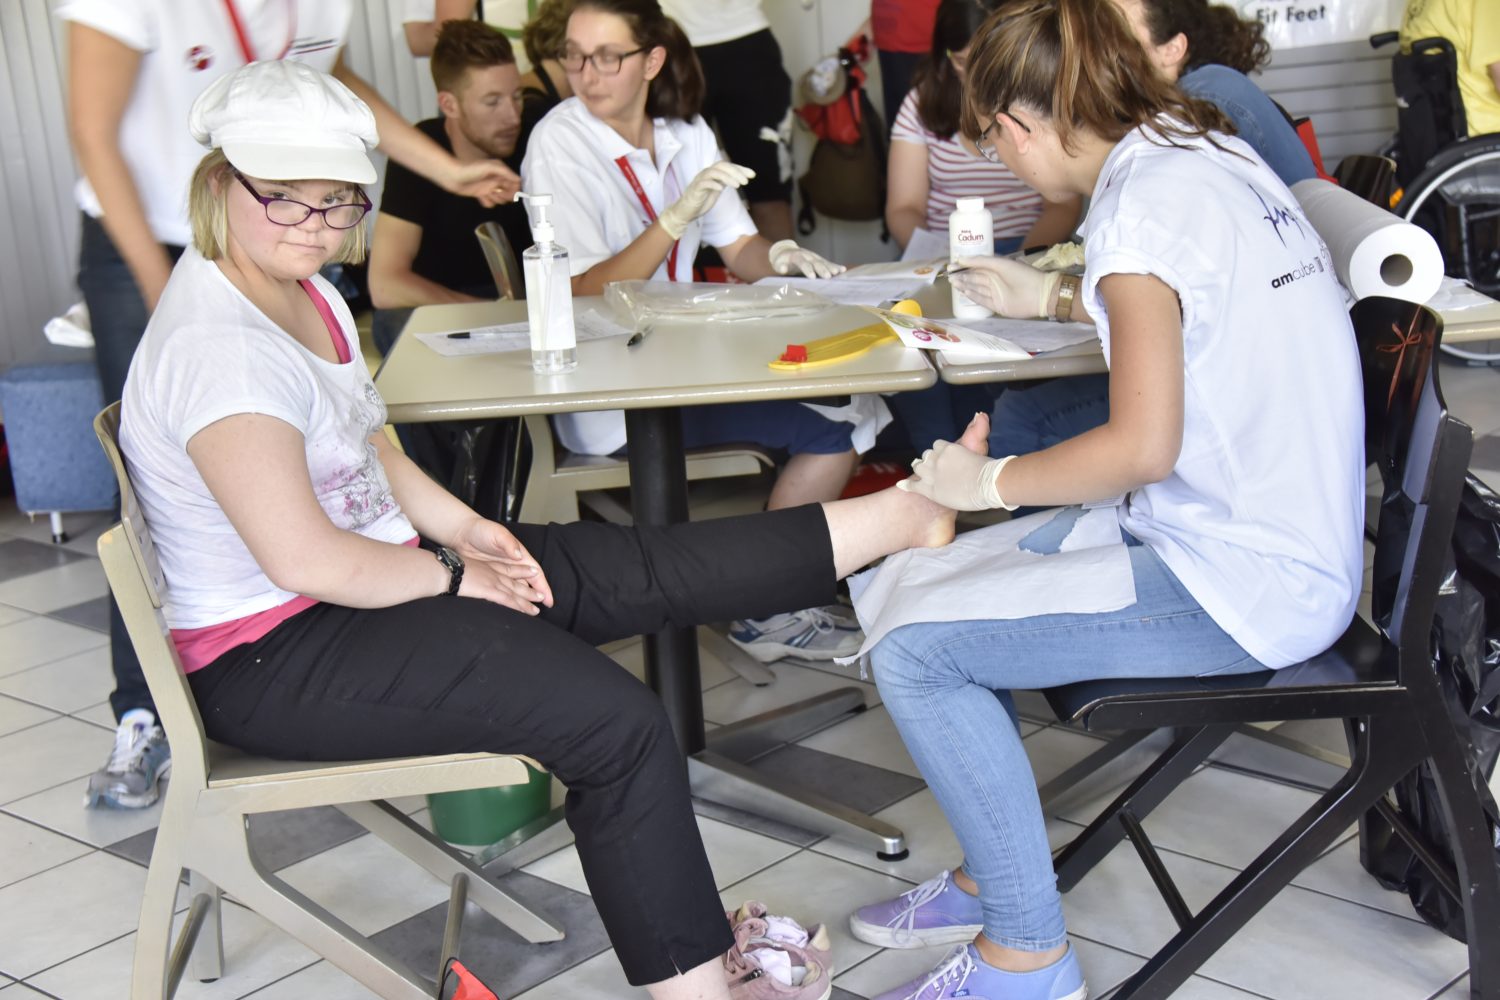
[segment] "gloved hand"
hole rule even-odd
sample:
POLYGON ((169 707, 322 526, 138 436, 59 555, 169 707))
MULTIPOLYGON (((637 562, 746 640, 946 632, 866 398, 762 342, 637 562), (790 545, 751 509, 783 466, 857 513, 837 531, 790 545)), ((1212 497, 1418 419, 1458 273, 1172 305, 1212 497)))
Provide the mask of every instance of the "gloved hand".
POLYGON ((769 259, 772 267, 778 274, 785 275, 790 274, 795 268, 808 278, 830 278, 847 270, 846 266, 829 261, 813 251, 801 247, 791 239, 778 241, 769 248, 769 259))
POLYGON ((1043 272, 1029 265, 1009 258, 991 256, 964 258, 965 269, 949 272, 950 285, 969 299, 1001 316, 1024 319, 1051 316, 1050 304, 1061 279, 1061 272, 1043 272))
POLYGON ((1000 470, 1017 456, 991 459, 953 442, 938 441, 913 463, 913 477, 897 482, 898 488, 921 495, 952 510, 973 511, 998 508, 1014 511, 1016 505, 1006 503, 999 494, 996 482, 1000 470))
POLYGON ((661 212, 658 220, 664 229, 674 240, 679 239, 690 224, 708 212, 726 188, 737 190, 755 176, 755 171, 721 159, 700 171, 688 185, 682 196, 661 212))

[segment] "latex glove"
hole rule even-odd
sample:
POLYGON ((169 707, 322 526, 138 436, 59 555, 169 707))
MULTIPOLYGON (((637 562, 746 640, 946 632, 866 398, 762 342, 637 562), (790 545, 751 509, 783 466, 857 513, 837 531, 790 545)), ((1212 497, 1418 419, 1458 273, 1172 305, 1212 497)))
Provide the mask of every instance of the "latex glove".
POLYGON ((797 269, 805 276, 811 278, 830 278, 848 269, 843 265, 831 262, 815 252, 801 247, 791 239, 778 241, 769 248, 769 259, 772 267, 778 274, 786 275, 797 269))
POLYGON ((700 171, 688 185, 681 197, 661 212, 658 220, 664 229, 674 240, 679 239, 690 224, 710 210, 725 189, 738 189, 755 176, 755 171, 721 159, 700 171))
POLYGON ((938 441, 913 463, 913 477, 897 482, 898 488, 921 495, 947 508, 962 511, 973 511, 998 508, 1014 511, 1016 505, 1006 503, 999 494, 996 482, 1000 470, 1017 456, 991 459, 953 442, 938 441))
POLYGON ((1051 316, 1050 304, 1061 279, 1061 272, 1042 272, 1028 264, 1004 257, 981 257, 963 258, 964 269, 949 272, 950 285, 969 299, 999 315, 1012 318, 1046 318, 1051 316))

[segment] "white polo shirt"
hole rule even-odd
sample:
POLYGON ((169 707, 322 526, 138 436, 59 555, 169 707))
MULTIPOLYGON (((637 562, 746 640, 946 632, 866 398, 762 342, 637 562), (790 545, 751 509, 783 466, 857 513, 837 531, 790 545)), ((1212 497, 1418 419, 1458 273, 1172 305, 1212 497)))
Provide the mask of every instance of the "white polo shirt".
POLYGON ((681 26, 694 47, 718 44, 734 40, 769 27, 769 22, 762 9, 762 0, 661 0, 660 5, 664 13, 681 26))
MULTIPOLYGON (((190 135, 187 123, 192 103, 214 80, 247 64, 229 12, 236 14, 255 60, 290 58, 329 73, 347 37, 353 9, 351 0, 63 0, 55 10, 60 19, 88 26, 141 53, 140 69, 120 124, 119 145, 138 192, 152 233, 163 243, 185 246, 192 239, 187 217, 187 192, 192 173, 206 152, 190 135)), ((75 188, 75 199, 82 210, 96 219, 103 213, 88 179, 80 177, 75 188)))
POLYGON ((1137 129, 1111 151, 1096 182, 1084 231, 1087 261, 1082 293, 1109 359, 1113 333, 1097 284, 1110 273, 1152 274, 1178 293, 1185 360, 1182 450, 1169 477, 1131 492, 1121 511, 1121 525, 1156 552, 1215 622, 1257 660, 1275 669, 1325 650, 1348 625, 1360 593, 1365 483, 1361 376, 1346 294, 1335 277, 1330 253, 1288 189, 1243 140, 1216 135, 1226 152, 1198 139, 1167 146, 1137 129))

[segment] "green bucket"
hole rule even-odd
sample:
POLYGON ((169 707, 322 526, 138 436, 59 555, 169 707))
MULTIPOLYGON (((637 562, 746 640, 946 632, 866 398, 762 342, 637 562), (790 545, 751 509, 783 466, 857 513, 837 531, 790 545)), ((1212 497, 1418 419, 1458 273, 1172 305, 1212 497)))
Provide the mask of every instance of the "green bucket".
POLYGON ((448 843, 469 846, 485 846, 502 839, 528 823, 546 814, 551 806, 551 774, 527 767, 531 777, 527 783, 500 787, 431 794, 427 795, 434 832, 448 843))

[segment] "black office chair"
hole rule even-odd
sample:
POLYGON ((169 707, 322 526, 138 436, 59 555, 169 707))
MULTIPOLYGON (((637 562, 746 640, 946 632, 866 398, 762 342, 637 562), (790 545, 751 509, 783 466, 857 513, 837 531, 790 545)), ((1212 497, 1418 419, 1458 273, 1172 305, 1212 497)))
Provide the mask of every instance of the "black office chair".
POLYGON ((1379 631, 1356 617, 1334 647, 1312 660, 1283 669, 1227 678, 1163 680, 1098 680, 1045 691, 1057 718, 1095 730, 1138 732, 1171 727, 1174 742, 1054 859, 1060 890, 1069 891, 1124 838, 1133 842, 1181 930, 1113 995, 1117 999, 1167 997, 1411 770, 1426 760, 1437 775, 1453 841, 1454 870, 1446 873, 1465 912, 1473 997, 1500 998, 1500 879, 1490 833, 1431 661, 1429 634, 1471 446, 1471 429, 1448 414, 1439 389, 1435 361, 1442 321, 1423 306, 1380 298, 1360 301, 1352 313, 1364 373, 1367 457, 1381 469, 1384 488, 1376 539, 1377 565, 1398 567, 1393 601, 1379 631), (1344 775, 1197 915, 1189 909, 1141 826, 1143 819, 1242 725, 1306 719, 1345 719, 1352 763, 1344 775))

